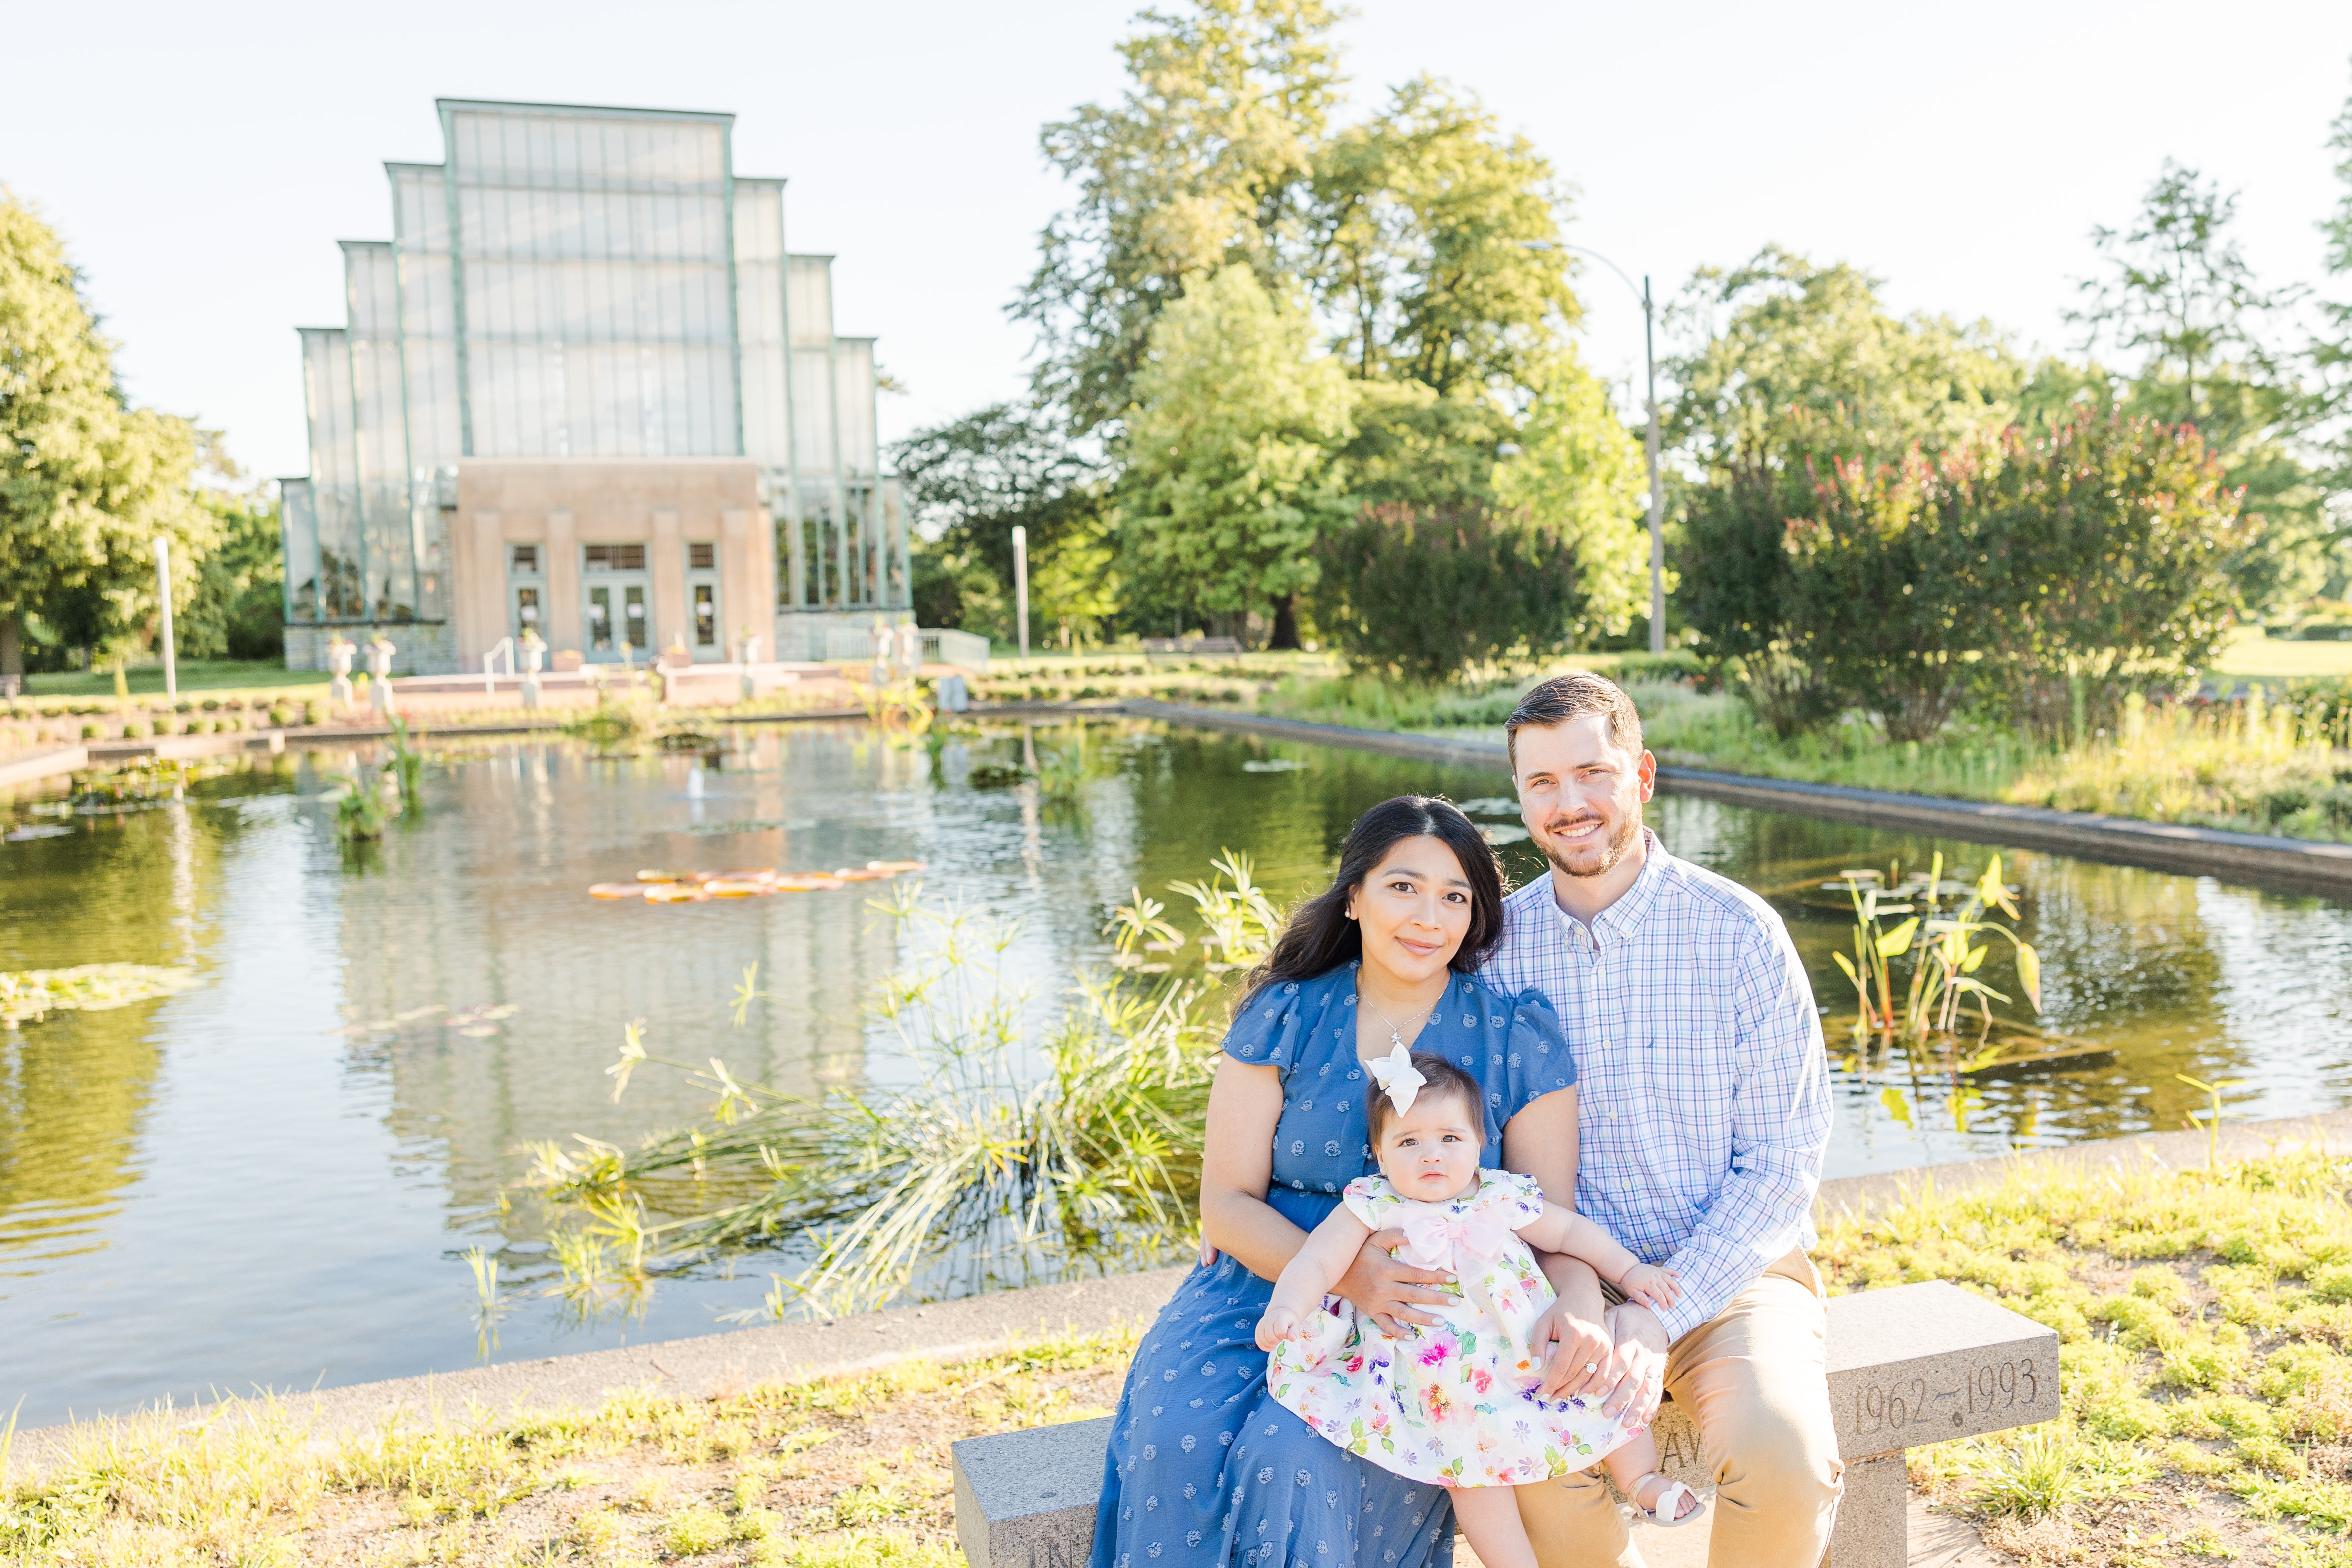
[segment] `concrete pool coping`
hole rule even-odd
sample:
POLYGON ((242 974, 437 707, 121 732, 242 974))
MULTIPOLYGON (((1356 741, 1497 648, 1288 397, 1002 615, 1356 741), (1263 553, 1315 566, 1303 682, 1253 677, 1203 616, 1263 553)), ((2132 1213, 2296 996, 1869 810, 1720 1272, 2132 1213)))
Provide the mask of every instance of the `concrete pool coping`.
MULTIPOLYGON (((593 1407, 612 1391, 647 1390, 677 1398, 719 1398, 758 1385, 855 1374, 906 1359, 967 1360, 1050 1335, 1150 1323, 1187 1270, 1180 1266, 1118 1276, 1021 1289, 811 1322, 749 1327, 689 1338, 523 1360, 327 1388, 257 1391, 253 1399, 98 1417, 16 1432, 7 1453, 9 1472, 25 1474, 122 1424, 157 1423, 186 1431, 273 1398, 316 1439, 360 1435, 402 1416, 480 1426, 521 1412, 593 1407)), ((2207 1159, 2208 1134, 2187 1131, 2136 1134, 1988 1158, 1823 1181, 1815 1202, 1817 1217, 1868 1213, 1915 1196, 1959 1192, 2000 1184, 2021 1173, 2075 1176, 2153 1163, 2174 1169, 2207 1159)), ((2216 1146, 2225 1160, 2306 1149, 2352 1154, 2352 1110, 2221 1126, 2216 1146)))
MULTIPOLYGON (((1991 845, 2058 852, 2074 857, 2179 873, 2232 877, 2303 892, 2352 892, 2352 845, 2019 805, 1919 795, 1663 766, 1657 770, 1661 790, 1729 803, 1945 834, 1991 845)), ((1116 709, 1131 716, 1444 763, 1508 768, 1505 743, 1475 737, 1448 737, 1367 730, 1139 699, 1118 703, 1116 709)))

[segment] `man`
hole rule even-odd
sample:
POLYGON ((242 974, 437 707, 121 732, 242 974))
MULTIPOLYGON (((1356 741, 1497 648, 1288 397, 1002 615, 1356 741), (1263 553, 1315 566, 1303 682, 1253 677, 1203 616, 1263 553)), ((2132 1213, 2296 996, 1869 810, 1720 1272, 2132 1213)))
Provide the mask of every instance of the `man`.
MULTIPOLYGON (((1609 1406, 1653 1400, 1655 1382, 1696 1420, 1715 1494, 1710 1568, 1818 1568, 1827 1545, 1843 1480, 1825 1380, 1825 1316, 1818 1278, 1805 1252, 1832 1113, 1822 1031, 1804 968, 1779 915, 1746 888, 1669 854, 1642 820, 1656 775, 1633 702, 1600 675, 1574 673, 1529 691, 1506 726, 1523 820, 1551 873, 1507 899, 1505 934, 1482 975, 1507 994, 1533 986, 1552 999, 1578 1067, 1580 1145, 1575 1205, 1643 1260, 1675 1270, 1685 1292, 1670 1309, 1620 1302, 1606 1312, 1623 1376, 1609 1406)), ((1640 1564, 1598 1472, 1521 1490, 1522 1507, 1543 1568, 1640 1564)))

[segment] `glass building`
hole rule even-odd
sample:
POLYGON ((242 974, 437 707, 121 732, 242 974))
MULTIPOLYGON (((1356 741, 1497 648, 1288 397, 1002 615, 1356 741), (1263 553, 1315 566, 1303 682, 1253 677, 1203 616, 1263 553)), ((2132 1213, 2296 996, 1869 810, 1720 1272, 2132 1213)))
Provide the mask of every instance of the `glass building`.
POLYGON ((556 653, 595 663, 680 646, 699 661, 734 658, 742 637, 760 637, 763 657, 823 657, 829 632, 909 618, 908 524, 894 481, 879 471, 874 340, 834 332, 831 256, 793 255, 785 248, 783 181, 735 173, 730 114, 442 99, 443 162, 389 163, 394 238, 342 242, 347 315, 342 326, 300 329, 311 472, 283 481, 289 665, 321 668, 331 633, 363 641, 378 628, 397 645, 403 672, 473 670, 501 640, 535 629, 556 653))

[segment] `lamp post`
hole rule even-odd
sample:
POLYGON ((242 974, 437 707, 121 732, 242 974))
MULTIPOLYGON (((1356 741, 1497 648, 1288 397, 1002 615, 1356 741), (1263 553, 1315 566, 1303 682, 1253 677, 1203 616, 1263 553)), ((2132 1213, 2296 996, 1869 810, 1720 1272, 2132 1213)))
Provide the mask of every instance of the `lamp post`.
POLYGON ((1025 661, 1029 655, 1028 603, 1028 582, 1025 526, 1015 525, 1012 531, 1016 597, 1016 615, 1020 657, 1025 661))
POLYGON ((161 616, 160 642, 163 663, 167 701, 176 704, 176 674, 168 536, 160 535, 153 539, 152 547, 157 573, 161 616))
POLYGON ((1598 260, 1618 275, 1639 296, 1644 317, 1648 425, 1645 439, 1649 490, 1648 522, 1650 533, 1651 582, 1649 643, 1652 654, 1662 654, 1664 650, 1664 620, 1663 519, 1663 496, 1659 474, 1661 435, 1655 383, 1654 307, 1648 274, 1636 289, 1632 277, 1609 258, 1585 247, 1570 245, 1563 247, 1598 260))

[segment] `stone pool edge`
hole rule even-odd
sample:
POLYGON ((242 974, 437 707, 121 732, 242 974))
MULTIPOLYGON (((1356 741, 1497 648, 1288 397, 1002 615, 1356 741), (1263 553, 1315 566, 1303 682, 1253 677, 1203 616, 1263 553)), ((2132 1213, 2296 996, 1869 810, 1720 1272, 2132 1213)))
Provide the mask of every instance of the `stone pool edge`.
MULTIPOLYGON (((1664 766, 1657 771, 1662 790, 1730 803, 1941 833, 1993 845, 2053 851, 2082 858, 2179 873, 2231 876, 2334 894, 2352 890, 2352 845, 1995 802, 1982 802, 1664 766)), ((1130 699, 1108 709, 1136 716, 1452 764, 1507 767, 1504 743, 1475 737, 1454 738, 1370 730, 1216 710, 1150 699, 1130 699)))
MULTIPOLYGON (((812 1322, 757 1326, 698 1336, 319 1389, 274 1391, 274 1396, 319 1438, 363 1433, 402 1415, 469 1424, 520 1411, 593 1407, 610 1391, 644 1388, 678 1398, 717 1398, 760 1384, 845 1375, 909 1359, 965 1360, 1049 1335, 1149 1323, 1186 1271, 1180 1266, 1107 1278, 1022 1289, 812 1322)), ((1997 1184, 2023 1170, 2071 1174, 2155 1162, 2170 1167, 2200 1164, 2208 1157, 2207 1134, 2186 1131, 2137 1134, 1969 1161, 1837 1178, 1821 1184, 1816 1218, 1870 1211, 1923 1192, 1952 1193, 1997 1184)), ((7 1451, 6 1474, 24 1475, 118 1424, 161 1421, 187 1429, 236 1408, 227 1402, 172 1411, 147 1411, 18 1431, 7 1451)), ((2217 1145, 2223 1158, 2264 1155, 2297 1146, 2352 1153, 2352 1110, 2252 1123, 2223 1124, 2217 1145)))

